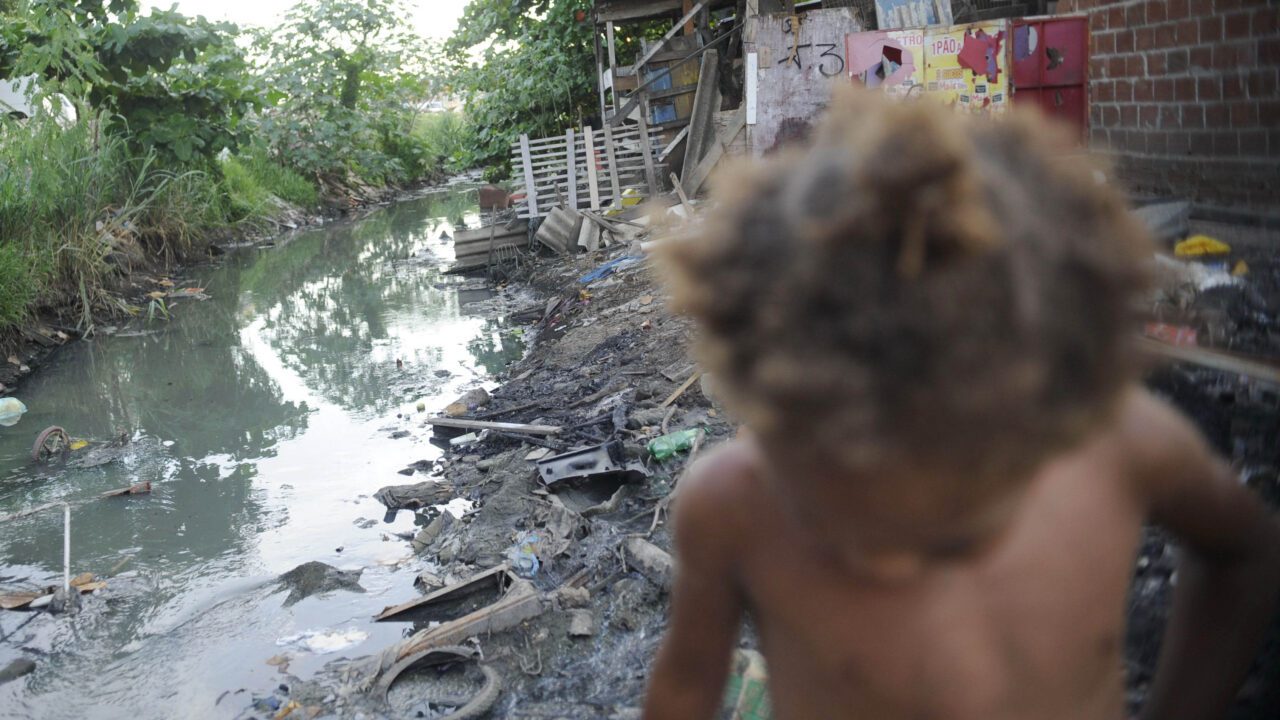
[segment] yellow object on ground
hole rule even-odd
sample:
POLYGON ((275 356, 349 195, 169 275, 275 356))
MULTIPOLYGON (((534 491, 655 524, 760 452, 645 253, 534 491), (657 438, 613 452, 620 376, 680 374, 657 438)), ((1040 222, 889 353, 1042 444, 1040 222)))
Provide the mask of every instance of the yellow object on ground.
POLYGON ((1231 274, 1236 277, 1242 277, 1248 274, 1250 268, 1244 260, 1238 260, 1234 266, 1231 274))
POLYGON ((1210 255, 1226 254, 1231 252, 1231 246, 1207 235, 1194 235, 1180 242, 1175 245, 1174 252, 1177 257, 1196 257, 1210 255))
POLYGON ((88 446, 88 441, 78 439, 71 442, 69 446, 70 450, 75 451, 82 449, 88 446))

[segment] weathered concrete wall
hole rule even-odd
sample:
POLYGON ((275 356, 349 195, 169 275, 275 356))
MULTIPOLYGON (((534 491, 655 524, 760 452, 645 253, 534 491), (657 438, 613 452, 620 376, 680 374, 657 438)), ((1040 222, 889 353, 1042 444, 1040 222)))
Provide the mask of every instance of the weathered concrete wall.
POLYGON ((1251 0, 1065 0, 1057 6, 1060 13, 1087 12, 1093 45, 1090 70, 1091 144, 1115 151, 1121 174, 1138 193, 1185 196, 1204 204, 1280 214, 1280 8, 1277 3, 1251 0))
POLYGON ((833 84, 850 82, 847 75, 845 35, 864 29, 853 8, 833 8, 806 12, 795 18, 782 14, 759 15, 749 20, 744 41, 745 53, 756 53, 757 67, 754 124, 748 123, 748 141, 753 154, 765 154, 790 138, 804 137, 814 118, 827 104, 833 84))

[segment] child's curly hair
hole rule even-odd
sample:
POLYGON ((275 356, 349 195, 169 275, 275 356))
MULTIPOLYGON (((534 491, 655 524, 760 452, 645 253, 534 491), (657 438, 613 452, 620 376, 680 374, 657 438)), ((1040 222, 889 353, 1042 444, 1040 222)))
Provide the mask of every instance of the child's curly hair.
POLYGON ((838 92, 809 145, 721 175, 720 203, 699 235, 667 244, 662 253, 677 308, 697 320, 701 360, 725 395, 725 402, 769 447, 791 446, 860 476, 889 468, 967 478, 963 495, 974 502, 1025 477, 1041 461, 1101 425, 1136 368, 1129 341, 1135 296, 1145 288, 1143 261, 1150 249, 1145 231, 1128 213, 1117 189, 1099 183, 1094 163, 1066 152, 1070 145, 1038 116, 970 120, 927 102, 905 103, 883 100, 871 92, 838 92))

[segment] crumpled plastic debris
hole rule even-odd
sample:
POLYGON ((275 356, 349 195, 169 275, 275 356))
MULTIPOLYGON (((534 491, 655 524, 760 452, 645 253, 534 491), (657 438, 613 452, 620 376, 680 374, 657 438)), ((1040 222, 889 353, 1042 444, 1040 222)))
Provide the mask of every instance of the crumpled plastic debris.
POLYGON ((539 553, 544 552, 550 540, 549 534, 545 531, 538 530, 520 532, 516 537, 515 544, 507 550, 506 555, 512 570, 518 575, 525 577, 532 577, 540 570, 541 564, 539 553))
POLYGON ((10 427, 16 424, 28 410, 24 403, 16 398, 9 397, 5 398, 0 398, 0 427, 10 427))

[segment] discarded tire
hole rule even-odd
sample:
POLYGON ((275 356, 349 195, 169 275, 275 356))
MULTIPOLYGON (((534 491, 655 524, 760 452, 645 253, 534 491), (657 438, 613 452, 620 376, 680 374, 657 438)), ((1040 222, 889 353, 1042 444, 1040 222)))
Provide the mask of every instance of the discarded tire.
POLYGON ((31 457, 34 462, 41 462, 49 460, 56 456, 63 456, 68 452, 70 444, 70 438, 64 429, 58 426, 50 426, 41 432, 37 437, 31 452, 31 457))

